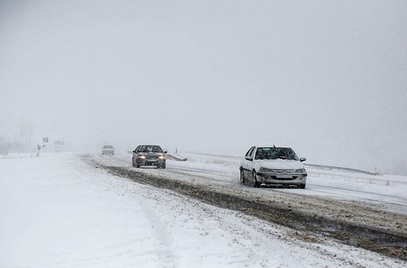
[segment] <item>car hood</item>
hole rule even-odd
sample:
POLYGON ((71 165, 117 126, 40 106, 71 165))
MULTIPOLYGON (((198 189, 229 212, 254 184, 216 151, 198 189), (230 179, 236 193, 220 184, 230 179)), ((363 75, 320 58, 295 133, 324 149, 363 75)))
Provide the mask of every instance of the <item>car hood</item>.
POLYGON ((258 163, 261 167, 272 169, 299 169, 304 168, 304 165, 300 161, 292 160, 274 159, 276 160, 259 160, 258 163))

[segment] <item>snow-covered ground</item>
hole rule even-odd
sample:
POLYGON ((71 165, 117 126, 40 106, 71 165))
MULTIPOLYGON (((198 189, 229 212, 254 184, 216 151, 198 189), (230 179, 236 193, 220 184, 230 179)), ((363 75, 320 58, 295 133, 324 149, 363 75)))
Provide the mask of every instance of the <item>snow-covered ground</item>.
MULTIPOLYGON (((20 155, 0 158, 0 267, 293 267, 406 267, 405 262, 362 249, 341 244, 326 238, 310 239, 301 233, 233 211, 217 208, 167 190, 158 189, 115 176, 82 161, 80 156, 73 153, 48 153, 36 158, 29 155, 20 155)), ((141 169, 147 172, 170 173, 185 177, 190 173, 200 173, 224 184, 236 184, 238 179, 236 167, 237 158, 196 157, 186 162, 169 161, 167 170, 141 169)), ((369 183, 369 176, 344 176, 328 172, 335 184, 333 188, 349 192, 347 186, 357 180, 367 185, 350 199, 371 200, 377 194, 386 198, 395 198, 382 206, 399 211, 406 211, 399 191, 407 191, 402 177, 379 177, 389 183, 369 183), (397 203, 393 208, 389 205, 393 202, 397 203), (390 186, 392 191, 382 189, 390 186)), ((333 195, 331 190, 324 192, 330 186, 326 181, 328 175, 310 175, 307 190, 282 189, 278 191, 292 191, 305 194, 333 195)), ((106 157, 105 161, 130 165, 129 156, 106 157)))

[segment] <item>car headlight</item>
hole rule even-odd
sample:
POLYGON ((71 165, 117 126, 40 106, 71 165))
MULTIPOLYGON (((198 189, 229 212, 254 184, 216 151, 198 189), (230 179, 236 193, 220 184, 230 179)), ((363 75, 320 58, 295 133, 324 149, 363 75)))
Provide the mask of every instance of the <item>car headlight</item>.
POLYGON ((137 158, 141 159, 145 159, 147 157, 143 155, 139 155, 137 158))
POLYGON ((304 168, 300 169, 296 169, 295 172, 296 173, 305 173, 306 172, 304 168))
POLYGON ((159 158, 161 160, 165 160, 165 156, 164 155, 160 155, 159 158))

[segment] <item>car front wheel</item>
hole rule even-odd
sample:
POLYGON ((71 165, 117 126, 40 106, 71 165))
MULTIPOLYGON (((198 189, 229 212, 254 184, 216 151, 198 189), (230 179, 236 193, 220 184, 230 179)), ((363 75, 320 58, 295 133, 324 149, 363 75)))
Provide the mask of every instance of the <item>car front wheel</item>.
POLYGON ((244 171, 241 167, 240 172, 240 182, 241 184, 245 184, 244 171))
POLYGON ((252 187, 258 187, 259 185, 258 180, 257 182, 257 177, 256 172, 254 169, 252 172, 252 187))

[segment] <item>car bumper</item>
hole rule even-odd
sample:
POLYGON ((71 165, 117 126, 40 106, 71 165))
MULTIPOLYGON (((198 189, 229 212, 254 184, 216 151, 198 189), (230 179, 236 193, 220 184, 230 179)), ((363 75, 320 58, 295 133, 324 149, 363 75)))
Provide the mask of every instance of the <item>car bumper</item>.
POLYGON ((143 166, 154 166, 161 165, 166 162, 164 161, 166 160, 156 159, 137 159, 136 162, 138 165, 143 166))
POLYGON ((294 184, 292 185, 306 184, 307 174, 291 174, 293 173, 288 174, 284 174, 264 173, 257 173, 257 179, 259 183, 264 184, 274 184, 289 185, 294 184))

